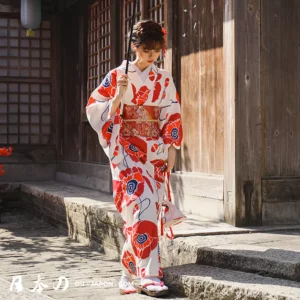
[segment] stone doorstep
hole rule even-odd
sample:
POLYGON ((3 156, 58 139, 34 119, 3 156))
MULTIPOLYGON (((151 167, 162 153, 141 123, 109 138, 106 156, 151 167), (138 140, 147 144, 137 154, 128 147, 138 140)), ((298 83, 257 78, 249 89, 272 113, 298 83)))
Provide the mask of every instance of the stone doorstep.
POLYGON ((265 277, 254 274, 212 267, 193 264, 179 266, 166 268, 164 270, 164 280, 172 289, 176 294, 185 296, 191 299, 196 300, 200 299, 215 300, 239 299, 248 300, 300 300, 300 283, 279 279, 265 277))
POLYGON ((242 234, 238 235, 208 236, 177 238, 172 241, 166 239, 162 241, 161 249, 162 261, 163 266, 172 266, 190 264, 199 264, 259 274, 265 276, 287 279, 300 282, 300 241, 299 230, 295 233, 291 231, 287 234, 271 233, 273 234, 264 233, 242 234))

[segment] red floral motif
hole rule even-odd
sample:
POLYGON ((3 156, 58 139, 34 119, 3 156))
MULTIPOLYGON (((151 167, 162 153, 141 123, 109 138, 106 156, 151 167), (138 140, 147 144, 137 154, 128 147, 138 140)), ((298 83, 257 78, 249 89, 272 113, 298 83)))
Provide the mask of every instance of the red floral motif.
POLYGON ((158 202, 156 202, 156 210, 158 216, 160 210, 160 206, 158 202))
POLYGON ((102 130, 102 134, 103 138, 108 142, 106 143, 109 143, 111 138, 113 126, 113 124, 111 120, 108 121, 103 125, 102 130))
MULTIPOLYGON (((0 156, 5 156, 7 157, 11 155, 12 153, 12 149, 13 151, 12 147, 7 148, 3 147, 4 148, 0 148, 0 156)), ((3 165, 0 165, 0 176, 2 176, 5 172, 4 168, 3 170, 3 165)))
POLYGON ((134 207, 133 214, 134 214, 139 210, 139 206, 137 203, 134 207))
POLYGON ((11 155, 12 153, 12 149, 13 151, 12 147, 7 148, 3 147, 4 148, 0 148, 0 156, 5 156, 7 157, 11 155))
POLYGON ((149 187, 152 193, 154 193, 154 191, 150 181, 148 178, 149 177, 144 176, 144 179, 147 184, 149 187))
POLYGON ((142 139, 138 137, 134 136, 129 136, 131 137, 124 138, 120 135, 120 142, 123 146, 125 150, 131 158, 132 160, 136 162, 141 161, 144 165, 147 160, 147 146, 146 142, 142 139))
POLYGON ((92 104, 97 102, 95 100, 93 97, 90 97, 89 99, 86 107, 87 107, 92 104))
POLYGON ((145 259, 145 258, 149 257, 151 251, 157 247, 158 241, 158 232, 157 225, 150 221, 146 220, 142 220, 134 224, 133 228, 132 241, 133 248, 135 255, 139 258, 145 259))
POLYGON ((164 143, 167 144, 174 144, 179 147, 182 139, 182 126, 179 112, 175 114, 171 115, 168 121, 164 126, 162 130, 162 134, 164 143))
POLYGON ((159 148, 158 144, 154 144, 151 148, 151 152, 156 152, 159 148))
POLYGON ((159 160, 152 160, 151 162, 154 166, 154 179, 159 182, 163 183, 165 180, 165 175, 163 171, 165 164, 164 160, 157 159, 159 160))
POLYGON ((169 86, 170 80, 171 79, 167 78, 166 77, 164 86, 167 88, 169 86))
POLYGON ((152 81, 154 81, 155 77, 155 73, 151 70, 148 75, 149 79, 152 81))
POLYGON ((127 227, 125 223, 123 227, 123 232, 126 238, 127 240, 128 238, 132 233, 132 227, 127 227))
MULTIPOLYGON (((162 268, 160 266, 159 269, 159 273, 158 277, 162 278, 163 276, 162 268)), ((159 257, 159 263, 160 261, 160 255, 159 257)))
POLYGON ((130 101, 133 103, 140 106, 141 105, 142 105, 147 101, 150 91, 151 90, 146 87, 148 86, 143 86, 138 90, 140 91, 136 92, 136 87, 132 84, 133 95, 133 99, 130 101))
POLYGON ((98 93, 103 96, 107 98, 113 98, 115 94, 117 85, 116 82, 117 71, 116 70, 112 70, 114 71, 109 72, 103 80, 98 90, 98 93))
POLYGON ((145 277, 146 275, 146 269, 145 268, 141 268, 137 266, 137 275, 135 275, 141 278, 145 277))
POLYGON ((121 182, 116 180, 113 180, 113 191, 116 191, 114 198, 114 203, 116 207, 120 214, 122 211, 122 193, 118 192, 120 189, 121 182))
POLYGON ((176 92, 176 99, 179 104, 180 104, 180 98, 178 92, 176 92))
POLYGON ((136 262, 134 256, 129 251, 125 251, 122 258, 122 263, 129 272, 131 274, 136 275, 136 262))
POLYGON ((159 73, 157 76, 157 77, 154 84, 154 90, 153 94, 152 101, 153 102, 157 101, 159 98, 159 96, 161 92, 161 85, 159 81, 161 79, 162 75, 159 73))
POLYGON ((127 168, 127 169, 120 172, 119 177, 120 175, 120 180, 118 186, 116 186, 116 191, 114 187, 114 191, 117 193, 115 194, 120 194, 121 197, 127 206, 129 205, 139 197, 141 196, 144 191, 144 181, 142 173, 142 169, 137 167, 132 167, 134 168, 127 168))

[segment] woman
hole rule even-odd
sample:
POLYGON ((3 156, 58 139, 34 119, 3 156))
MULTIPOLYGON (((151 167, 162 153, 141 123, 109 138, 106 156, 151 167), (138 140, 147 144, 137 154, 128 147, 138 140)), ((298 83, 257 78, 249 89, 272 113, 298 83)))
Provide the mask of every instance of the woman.
POLYGON ((166 32, 160 25, 152 21, 141 21, 134 25, 131 46, 136 55, 135 61, 129 63, 128 77, 125 73, 126 61, 119 67, 109 72, 100 85, 92 93, 87 106, 87 114, 90 124, 98 134, 100 143, 109 159, 113 178, 113 192, 114 202, 124 221, 124 233, 126 238, 121 257, 121 263, 123 267, 123 274, 119 284, 121 294, 133 293, 137 291, 132 282, 132 274, 141 278, 141 286, 137 292, 143 291, 149 295, 159 296, 167 293, 168 288, 161 280, 163 276, 160 261, 158 229, 158 221, 162 202, 169 188, 169 182, 167 176, 174 165, 176 156, 176 149, 179 149, 182 138, 182 131, 179 99, 171 75, 167 71, 157 68, 154 63, 160 55, 161 51, 165 52, 166 32))

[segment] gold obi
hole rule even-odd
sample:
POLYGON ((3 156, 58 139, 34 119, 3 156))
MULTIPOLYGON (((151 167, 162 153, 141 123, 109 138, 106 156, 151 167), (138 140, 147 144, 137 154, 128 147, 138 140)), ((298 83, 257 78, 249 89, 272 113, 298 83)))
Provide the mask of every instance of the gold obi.
POLYGON ((123 126, 121 126, 120 132, 124 137, 133 136, 140 136, 145 137, 158 138, 160 134, 159 124, 158 121, 160 113, 160 108, 156 106, 148 106, 142 105, 144 106, 130 105, 124 105, 123 110, 122 119, 123 117, 123 126))

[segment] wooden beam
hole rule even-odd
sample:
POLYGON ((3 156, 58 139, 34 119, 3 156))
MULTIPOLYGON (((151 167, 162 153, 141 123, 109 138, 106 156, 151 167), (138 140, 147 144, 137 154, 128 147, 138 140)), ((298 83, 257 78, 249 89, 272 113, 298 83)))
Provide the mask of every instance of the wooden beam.
POLYGON ((225 0, 224 3, 223 41, 224 41, 223 47, 224 55, 224 218, 227 223, 234 225, 236 225, 236 209, 235 184, 236 171, 235 148, 235 90, 236 86, 235 75, 235 24, 234 20, 235 16, 235 0, 225 0))
POLYGON ((262 131, 260 85, 260 0, 225 0, 224 13, 224 70, 225 74, 224 89, 224 98, 225 102, 224 121, 224 205, 225 221, 236 226, 255 225, 261 225, 262 219, 261 178, 261 165, 262 161, 261 150, 262 131))
POLYGON ((110 11, 111 17, 110 15, 111 25, 111 69, 112 69, 120 65, 123 59, 122 52, 122 40, 123 42, 122 33, 123 35, 121 23, 122 21, 122 11, 119 0, 111 0, 111 7, 110 11))
POLYGON ((51 25, 51 39, 52 55, 52 59, 51 63, 52 67, 51 74, 52 72, 51 99, 51 115, 52 121, 54 125, 54 133, 55 131, 54 139, 56 147, 56 151, 58 159, 59 159, 61 155, 62 139, 63 117, 63 109, 62 86, 62 74, 61 70, 62 64, 62 59, 61 55, 62 51, 63 43, 61 36, 62 26, 62 20, 60 14, 52 15, 51 25))

